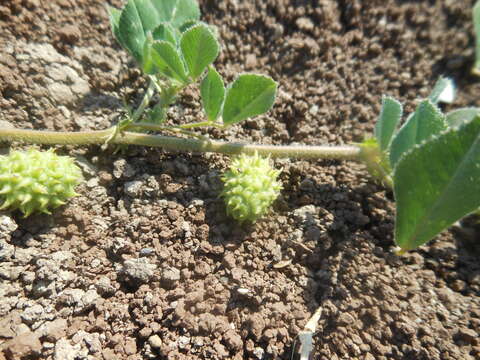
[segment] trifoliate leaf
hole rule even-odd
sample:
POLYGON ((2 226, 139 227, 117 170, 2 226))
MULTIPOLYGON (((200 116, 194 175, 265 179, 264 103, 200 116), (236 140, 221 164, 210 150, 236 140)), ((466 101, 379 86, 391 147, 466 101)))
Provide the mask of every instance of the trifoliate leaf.
POLYGON ((229 125, 235 124, 248 118, 262 114, 268 111, 272 106, 275 100, 277 84, 274 80, 267 76, 252 74, 243 74, 238 77, 230 86, 227 90, 223 113, 223 120, 224 124, 229 125))
POLYGON ((459 128, 451 128, 437 136, 431 138, 421 144, 417 145, 400 159, 394 171, 394 190, 397 207, 395 237, 396 244, 405 250, 413 249, 423 244, 464 216, 480 207, 480 117, 477 116, 473 121, 464 124, 459 128))
MULTIPOLYGON (((109 9, 110 20, 113 33, 122 46, 126 48, 139 63, 143 64, 144 47, 147 35, 155 30, 160 24, 168 22, 177 28, 188 21, 198 21, 200 16, 200 11, 196 0, 129 0, 122 10, 109 9)), ((167 37, 165 40, 170 41, 167 37)), ((175 32, 179 31, 175 28, 175 32)))
POLYGON ((203 24, 199 24, 190 28, 182 34, 180 42, 181 50, 189 71, 189 75, 195 80, 204 72, 208 65, 212 64, 219 54, 220 48, 218 41, 217 41, 207 25, 203 24))
POLYGON ((221 113, 222 108, 225 97, 225 89, 223 81, 221 75, 213 67, 209 67, 208 73, 202 81, 200 87, 202 101, 203 107, 209 121, 214 121, 218 118, 221 113))
POLYGON ((414 113, 408 118, 406 123, 401 128, 392 141, 390 148, 390 164, 393 169, 400 158, 400 157, 414 146, 422 142, 446 129, 445 118, 441 111, 428 99, 421 102, 414 113))
POLYGON ((379 145, 381 151, 384 152, 389 148, 392 138, 399 123, 401 119, 403 109, 401 104, 398 101, 391 97, 382 97, 382 106, 380 115, 375 127, 375 136, 379 145))

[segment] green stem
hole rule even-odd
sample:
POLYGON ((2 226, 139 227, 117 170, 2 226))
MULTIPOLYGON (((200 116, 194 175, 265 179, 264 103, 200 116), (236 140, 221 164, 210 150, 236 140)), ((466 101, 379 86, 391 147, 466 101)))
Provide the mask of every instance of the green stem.
MULTIPOLYGON (((361 147, 356 145, 326 146, 306 146, 260 145, 201 139, 192 139, 169 136, 155 135, 127 132, 123 132, 112 138, 111 144, 141 145, 145 146, 160 147, 169 150, 199 152, 212 152, 233 155, 245 153, 250 154, 257 152, 261 155, 276 158, 322 159, 356 160, 361 161, 361 147)), ((0 142, 9 142, 18 141, 39 144, 79 145, 94 144, 104 144, 107 139, 111 138, 115 131, 115 127, 104 130, 96 131, 63 132, 17 129, 0 129, 0 142)))
POLYGON ((154 131, 159 132, 166 131, 174 133, 178 133, 201 139, 206 139, 206 137, 202 135, 196 133, 192 131, 185 130, 179 126, 168 126, 145 122, 138 122, 133 124, 129 124, 124 130, 133 130, 137 129, 142 130, 154 131))
POLYGON ((222 125, 209 121, 205 121, 201 122, 191 123, 178 125, 180 128, 185 129, 189 129, 207 126, 215 127, 219 128, 223 127, 222 125))
POLYGON ((156 86, 155 81, 151 79, 150 78, 148 87, 144 95, 144 96, 140 105, 135 111, 131 119, 132 122, 136 122, 140 119, 144 112, 146 108, 149 104, 155 92, 156 86))

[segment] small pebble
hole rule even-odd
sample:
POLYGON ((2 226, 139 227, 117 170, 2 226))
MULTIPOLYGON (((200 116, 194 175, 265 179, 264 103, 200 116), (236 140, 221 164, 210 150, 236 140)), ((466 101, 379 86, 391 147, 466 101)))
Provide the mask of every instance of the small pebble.
POLYGON ((162 347, 162 342, 161 338, 157 335, 153 335, 149 337, 148 342, 152 348, 158 349, 162 347))

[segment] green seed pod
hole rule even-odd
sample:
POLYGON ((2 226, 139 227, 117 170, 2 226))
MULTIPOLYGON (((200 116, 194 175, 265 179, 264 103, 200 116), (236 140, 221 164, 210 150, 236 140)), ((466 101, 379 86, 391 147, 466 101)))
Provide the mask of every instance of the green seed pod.
POLYGON ((256 153, 252 156, 243 154, 232 160, 229 170, 225 172, 221 178, 224 184, 224 188, 221 194, 226 204, 227 214, 240 222, 253 222, 265 214, 279 195, 282 187, 277 178, 281 171, 273 169, 270 164, 268 158, 262 158, 256 153))
POLYGON ((35 211, 50 214, 49 210, 64 204, 67 199, 79 195, 73 190, 82 179, 81 171, 71 157, 56 155, 53 150, 41 151, 31 149, 27 151, 13 151, 7 156, 0 156, 0 204, 0 210, 7 209, 14 210, 19 209, 26 217, 35 211))

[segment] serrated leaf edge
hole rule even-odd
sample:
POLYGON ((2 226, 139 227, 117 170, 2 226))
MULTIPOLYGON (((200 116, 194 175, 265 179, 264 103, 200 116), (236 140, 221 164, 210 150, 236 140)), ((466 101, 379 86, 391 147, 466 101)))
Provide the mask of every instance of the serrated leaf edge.
MULTIPOLYGON (((429 137, 421 142, 420 144, 415 144, 409 149, 403 152, 397 160, 395 165, 393 168, 393 173, 397 165, 405 153, 407 153, 418 145, 422 144, 423 142, 428 141, 433 137, 438 136, 445 131, 449 129, 448 125, 446 122, 446 116, 437 105, 437 104, 432 103, 430 99, 426 98, 427 99, 423 99, 419 102, 419 106, 422 102, 427 101, 434 107, 435 111, 442 115, 443 117, 443 124, 445 125, 446 129, 437 134, 434 134, 429 137)), ((408 122, 415 116, 417 109, 415 111, 408 116, 406 120, 401 126, 392 139, 390 143, 389 149, 390 151, 391 145, 392 145, 394 140, 399 136, 402 131, 405 131, 405 128, 408 122)), ((389 160, 390 162, 390 158, 389 156, 389 160)))
MULTIPOLYGON (((164 40, 155 40, 151 43, 151 47, 150 51, 156 51, 153 47, 154 44, 163 43, 167 44, 173 48, 176 53, 179 57, 182 68, 183 66, 184 74, 175 74, 181 78, 183 79, 181 80, 176 78, 170 78, 176 81, 185 85, 188 84, 188 70, 186 67, 186 65, 181 53, 178 48, 178 47, 171 43, 171 42, 164 40), (182 76, 179 75, 185 75, 185 79, 184 80, 182 76)), ((161 74, 165 77, 167 75, 161 74)))
POLYGON ((181 48, 181 42, 184 35, 188 32, 198 27, 205 27, 210 33, 212 35, 216 42, 217 46, 217 50, 215 55, 215 59, 209 66, 215 62, 221 52, 222 48, 221 44, 218 40, 216 36, 210 28, 208 24, 203 22, 198 22, 198 23, 190 27, 186 30, 182 32, 180 37, 178 40, 178 46, 180 49, 180 54, 185 65, 189 77, 196 81, 196 80, 200 79, 202 75, 208 67, 207 65, 207 68, 203 70, 202 74, 198 75, 195 79, 190 73, 190 69, 189 69, 183 54, 183 50, 181 48))
POLYGON ((221 103, 220 108, 215 119, 211 120, 212 119, 208 119, 208 115, 206 112, 205 107, 203 102, 203 98, 201 98, 201 101, 202 107, 206 116, 209 121, 213 121, 214 122, 221 118, 223 114, 223 110, 227 93, 227 88, 225 84, 224 80, 221 74, 211 65, 209 65, 206 72, 205 73, 201 79, 199 79, 200 87, 205 78, 208 76, 208 72, 212 69, 219 75, 222 81, 223 93, 223 98, 221 103))
MULTIPOLYGON (((225 98, 224 103, 225 103, 228 93, 230 89, 237 80, 242 76, 247 75, 253 75, 262 77, 273 81, 275 86, 274 97, 274 101, 268 111, 270 111, 274 104, 277 96, 278 88, 278 82, 276 82, 273 78, 268 75, 253 73, 249 73, 243 72, 245 73, 240 73, 226 88, 225 94, 225 98)), ((233 125, 239 122, 234 122, 230 124, 227 125, 233 125)), ((222 110, 222 115, 223 113, 223 108, 222 110)))
MULTIPOLYGON (((382 98, 382 107, 377 122, 381 119, 383 110, 383 105, 385 100, 391 100, 398 104, 400 108, 399 120, 395 126, 395 128, 387 147, 385 148, 385 152, 389 152, 390 146, 394 138, 395 138, 399 131, 399 125, 404 114, 404 109, 402 103, 396 99, 392 96, 387 95, 383 95, 382 98)), ((374 136, 376 139, 380 147, 380 142, 378 137, 377 134, 377 126, 375 126, 374 131, 374 136)))

